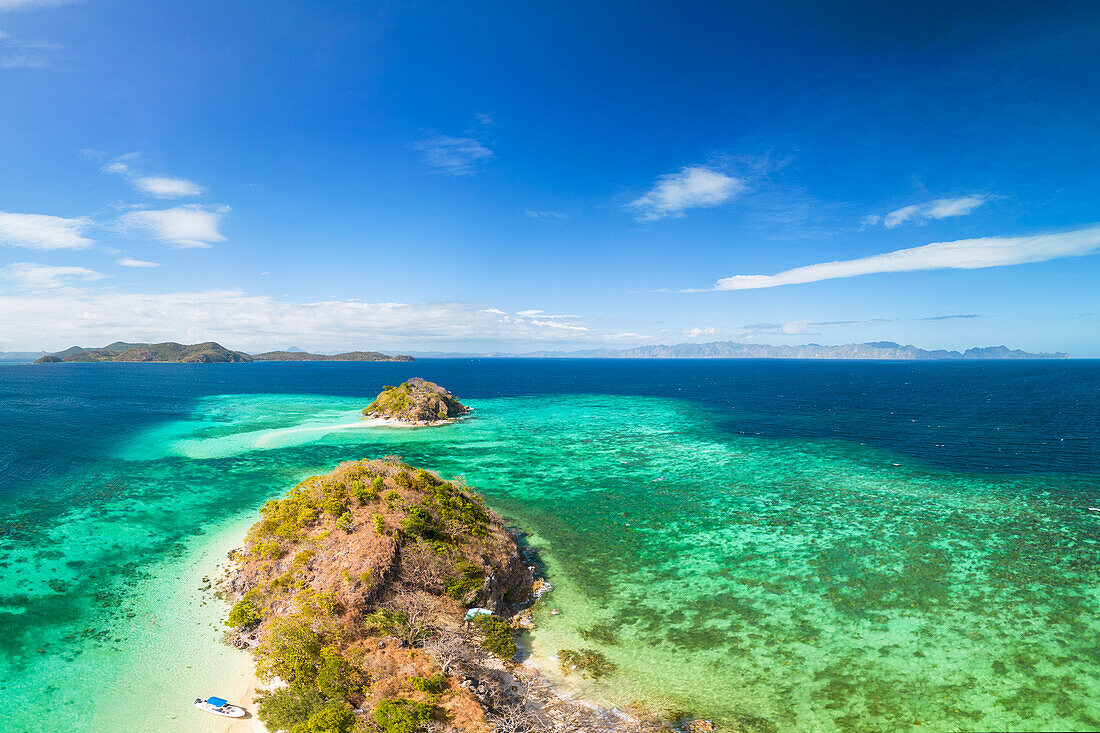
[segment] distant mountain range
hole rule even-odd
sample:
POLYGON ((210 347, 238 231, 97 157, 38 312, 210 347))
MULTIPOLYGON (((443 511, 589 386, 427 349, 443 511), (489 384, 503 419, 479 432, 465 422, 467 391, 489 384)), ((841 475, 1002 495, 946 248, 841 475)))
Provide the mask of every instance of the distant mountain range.
POLYGON ((309 353, 292 346, 284 350, 252 354, 230 350, 214 342, 186 345, 170 342, 155 344, 116 342, 100 348, 71 347, 59 352, 0 352, 0 362, 149 362, 218 363, 270 361, 414 361, 414 357, 425 358, 487 358, 510 357, 540 358, 717 358, 951 360, 1069 359, 1068 353, 1034 353, 1002 346, 971 348, 962 352, 951 350, 928 350, 886 341, 839 345, 810 344, 787 346, 722 341, 718 342, 651 345, 622 349, 591 349, 571 351, 540 351, 520 353, 439 352, 435 351, 393 356, 373 351, 354 351, 331 355, 309 353))
POLYGON ((478 354, 447 352, 413 352, 421 358, 485 358, 515 356, 535 358, 699 358, 796 359, 869 359, 892 360, 993 360, 1016 359, 1067 359, 1072 357, 1066 353, 1033 353, 1002 346, 971 348, 963 352, 948 350, 925 350, 912 345, 902 345, 887 341, 829 346, 812 344, 790 346, 744 343, 726 341, 718 342, 642 346, 624 349, 594 349, 574 351, 539 351, 520 354, 508 354, 500 353, 478 354))
POLYGON ((21 363, 32 362, 42 356, 46 355, 47 352, 41 351, 35 352, 0 352, 0 362, 12 362, 21 363))
POLYGON ((120 342, 97 348, 71 347, 62 351, 40 356, 34 363, 87 362, 157 362, 180 363, 235 363, 263 361, 414 361, 413 357, 407 355, 391 356, 377 352, 356 351, 333 355, 310 354, 299 350, 276 351, 253 354, 230 350, 215 342, 206 342, 190 345, 168 342, 153 344, 120 342))

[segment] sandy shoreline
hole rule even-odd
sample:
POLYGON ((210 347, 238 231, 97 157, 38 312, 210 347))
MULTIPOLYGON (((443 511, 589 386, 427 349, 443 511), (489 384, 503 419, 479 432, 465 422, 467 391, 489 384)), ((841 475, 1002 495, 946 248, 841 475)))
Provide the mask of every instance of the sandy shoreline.
POLYGON ((237 679, 235 689, 229 690, 226 698, 231 703, 241 707, 248 711, 250 717, 234 720, 227 720, 225 726, 218 729, 226 733, 268 733, 266 727, 256 716, 257 707, 255 703, 255 697, 262 685, 253 672, 248 678, 243 680, 237 679))

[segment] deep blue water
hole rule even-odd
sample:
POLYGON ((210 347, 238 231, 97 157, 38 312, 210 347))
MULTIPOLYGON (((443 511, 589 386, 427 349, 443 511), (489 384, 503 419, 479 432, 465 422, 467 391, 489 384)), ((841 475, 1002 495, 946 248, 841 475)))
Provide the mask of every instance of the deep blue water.
POLYGON ((110 452, 124 436, 153 424, 187 416, 197 399, 214 394, 241 393, 317 394, 367 398, 385 386, 418 375, 444 384, 461 397, 480 398, 577 393, 673 397, 730 409, 724 430, 767 438, 839 438, 887 449, 953 470, 1005 473, 1065 472, 1100 475, 1100 361, 906 362, 735 360, 568 360, 496 359, 490 360, 426 360, 414 363, 267 363, 214 365, 128 364, 0 365, 0 497, 21 493, 53 475, 61 475, 110 452))

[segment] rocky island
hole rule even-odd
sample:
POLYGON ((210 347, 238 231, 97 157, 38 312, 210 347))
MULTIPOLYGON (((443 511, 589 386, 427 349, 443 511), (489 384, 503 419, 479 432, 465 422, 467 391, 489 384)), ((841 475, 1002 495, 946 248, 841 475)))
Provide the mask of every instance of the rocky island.
MULTIPOLYGON (((536 671, 514 661, 518 651, 512 629, 521 622, 510 616, 532 600, 535 565, 503 523, 472 490, 392 457, 343 464, 330 474, 305 479, 284 498, 265 503, 241 550, 230 553, 234 564, 220 586, 234 604, 229 615, 230 641, 254 654, 258 679, 275 685, 257 695, 258 716, 270 731, 318 733, 449 731, 532 733, 543 731, 622 731, 667 730, 659 724, 560 699, 536 671)), ((587 650, 561 650, 559 657, 583 666, 587 650)), ((596 659, 588 668, 594 675, 614 671, 606 660, 596 659)))
POLYGON ((450 392, 436 383, 415 377, 397 386, 387 386, 362 413, 366 416, 416 425, 435 425, 468 413, 470 409, 464 405, 450 392))

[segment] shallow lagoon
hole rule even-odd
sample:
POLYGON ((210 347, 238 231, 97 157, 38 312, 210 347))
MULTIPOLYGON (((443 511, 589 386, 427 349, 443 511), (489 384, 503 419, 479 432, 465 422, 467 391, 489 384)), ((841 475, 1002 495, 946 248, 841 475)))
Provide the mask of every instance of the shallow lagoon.
MULTIPOLYGON (((110 730, 110 710, 132 695, 168 714, 149 730, 197 730, 189 705, 206 679, 247 665, 246 657, 218 644, 221 605, 198 588, 263 500, 342 460, 396 453, 449 476, 463 475, 540 546, 556 589, 539 616, 533 654, 546 663, 559 647, 597 647, 619 666, 620 673, 585 690, 615 705, 641 699, 757 730, 849 730, 1086 729, 1100 727, 1098 621, 1100 518, 1086 509, 1097 504, 1098 479, 1086 459, 1073 474, 1064 449, 1045 466, 1033 439, 980 472, 981 444, 967 454, 959 435, 982 435, 966 403, 916 450, 907 425, 887 436, 882 411, 853 409, 849 438, 823 435, 837 415, 790 409, 782 419, 735 399, 707 400, 650 384, 645 395, 605 394, 566 391, 577 378, 563 371, 554 390, 507 396, 474 392, 475 417, 449 427, 415 430, 359 427, 356 412, 365 402, 344 392, 378 390, 360 371, 331 372, 324 396, 269 370, 266 383, 291 392, 257 393, 255 372, 247 390, 188 395, 164 413, 97 443, 90 456, 8 493, 0 554, 5 637, 0 647, 5 695, 45 706, 42 714, 14 720, 12 730, 43 730, 47 719, 71 729, 110 730), (950 446, 946 462, 936 445, 950 446)), ((1038 425, 1001 408, 993 439, 999 451, 1038 432, 1044 442, 1058 443, 1059 414, 1038 425)), ((470 379, 460 366, 434 363, 401 366, 449 385, 470 379)), ((110 388, 129 396, 116 414, 143 409, 124 373, 110 388)), ((721 376, 701 367, 698 382, 721 393, 721 376)), ((1092 441, 1089 422, 1066 420, 1092 441)), ((921 414, 919 406, 893 403, 896 412, 921 414)), ((801 376, 810 389, 822 374, 808 370, 801 376)), ((509 384, 532 377, 524 369, 509 384)))

